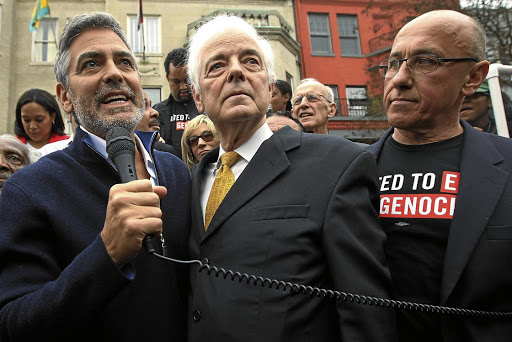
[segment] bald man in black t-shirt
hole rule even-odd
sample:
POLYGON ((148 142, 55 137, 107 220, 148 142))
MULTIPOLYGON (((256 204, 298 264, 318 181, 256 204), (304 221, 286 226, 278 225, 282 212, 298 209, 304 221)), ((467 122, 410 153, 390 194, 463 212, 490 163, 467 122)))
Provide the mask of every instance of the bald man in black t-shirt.
MULTIPOLYGON (((367 148, 377 157, 380 186, 380 218, 387 236, 386 252, 397 299, 428 304, 489 311, 512 311, 512 214, 512 183, 509 175, 512 171, 512 140, 477 132, 466 123, 459 121, 459 111, 464 98, 474 93, 485 78, 490 63, 483 59, 485 44, 485 33, 479 24, 469 17, 455 11, 433 11, 416 18, 403 27, 395 38, 389 58, 380 64, 379 69, 384 79, 384 103, 388 120, 393 127, 376 144, 367 148)), ((399 310, 397 319, 400 341, 509 341, 512 334, 512 322, 446 316, 409 310, 399 310)))

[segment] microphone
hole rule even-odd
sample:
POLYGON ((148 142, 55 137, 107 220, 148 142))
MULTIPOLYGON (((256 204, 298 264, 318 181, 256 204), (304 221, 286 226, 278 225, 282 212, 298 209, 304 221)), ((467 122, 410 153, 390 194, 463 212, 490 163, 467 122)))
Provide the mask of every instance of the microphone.
POLYGON ((106 139, 106 148, 109 159, 113 162, 117 169, 122 183, 126 183, 137 179, 135 164, 135 145, 128 131, 122 127, 113 127, 107 132, 106 139))
MULTIPOLYGON (((135 144, 132 139, 129 131, 122 127, 113 127, 106 133, 106 149, 109 159, 113 162, 117 169, 120 177, 121 183, 126 183, 137 179, 135 164, 135 144)), ((143 241, 143 245, 147 252, 153 254, 155 250, 152 239, 152 235, 147 235, 143 241)))

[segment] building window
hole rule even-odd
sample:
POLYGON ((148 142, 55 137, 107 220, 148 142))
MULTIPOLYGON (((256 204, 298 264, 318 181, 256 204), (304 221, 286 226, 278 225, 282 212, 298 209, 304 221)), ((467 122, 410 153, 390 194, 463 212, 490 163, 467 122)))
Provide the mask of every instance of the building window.
POLYGON ((32 62, 54 62, 57 49, 55 35, 57 31, 57 18, 44 18, 39 21, 39 26, 37 30, 33 32, 32 57, 32 62))
POLYGON ((340 43, 341 51, 341 56, 361 56, 361 47, 360 43, 359 32, 356 15, 337 15, 338 23, 338 27, 340 43))
MULTIPOLYGON (((285 72, 286 76, 286 81, 291 87, 293 91, 294 87, 293 76, 287 72, 285 72)), ((290 95, 292 95, 291 93, 290 95)))
POLYGON ((137 16, 129 16, 129 28, 128 32, 130 39, 130 43, 132 50, 136 53, 142 53, 145 45, 145 53, 161 53, 161 25, 159 16, 144 16, 144 22, 140 30, 136 29, 138 25, 137 16), (144 31, 144 42, 142 35, 144 31))
POLYGON ((311 42, 312 54, 317 55, 332 55, 332 49, 330 31, 329 19, 328 14, 308 13, 310 36, 311 42))
POLYGON ((161 102, 161 88, 153 87, 143 87, 144 92, 146 92, 151 102, 152 106, 153 106, 158 103, 161 102))
POLYGON ((367 90, 365 86, 346 86, 346 92, 348 104, 348 116, 365 116, 367 113, 368 103, 367 94, 367 90))

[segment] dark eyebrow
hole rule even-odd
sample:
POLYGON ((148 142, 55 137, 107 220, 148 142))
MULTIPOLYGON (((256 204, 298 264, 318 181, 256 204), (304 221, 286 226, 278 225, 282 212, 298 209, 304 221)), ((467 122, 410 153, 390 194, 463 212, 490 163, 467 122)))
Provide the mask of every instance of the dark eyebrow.
POLYGON ((127 57, 131 60, 133 61, 133 56, 130 52, 126 51, 116 51, 115 53, 114 51, 114 56, 118 58, 121 57, 127 57))
MULTIPOLYGON (((87 51, 89 52, 85 52, 80 55, 77 61, 75 72, 78 73, 80 72, 80 67, 84 60, 90 59, 91 58, 95 58, 102 57, 105 55, 103 52, 95 51, 87 51)), ((135 62, 131 53, 127 51, 115 51, 113 55, 117 58, 123 57, 127 57, 133 62, 135 62)))
POLYGON ((81 54, 78 58, 75 68, 75 72, 78 73, 80 72, 80 67, 84 60, 92 58, 96 58, 103 55, 103 54, 97 51, 89 51, 81 54))

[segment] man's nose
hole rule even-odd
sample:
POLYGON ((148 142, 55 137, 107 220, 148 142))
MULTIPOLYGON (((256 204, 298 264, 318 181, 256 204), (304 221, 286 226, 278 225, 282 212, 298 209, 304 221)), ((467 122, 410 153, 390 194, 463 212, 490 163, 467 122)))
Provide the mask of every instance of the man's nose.
POLYGON ((404 87, 409 89, 412 85, 412 76, 410 71, 407 66, 407 61, 403 61, 400 65, 398 70, 396 74, 392 77, 391 81, 395 87, 396 88, 404 87))
POLYGON ((228 76, 228 80, 232 82, 233 81, 245 81, 246 77, 243 69, 238 59, 234 60, 234 59, 230 61, 228 68, 228 72, 229 72, 228 76))
POLYGON ((465 96, 463 103, 466 103, 471 102, 472 98, 471 96, 467 96, 466 98, 465 96))
POLYGON ((120 82, 123 80, 123 76, 121 72, 116 64, 113 60, 108 60, 105 65, 104 68, 104 72, 103 79, 105 83, 108 83, 109 81, 120 82))
POLYGON ((150 108, 150 117, 152 118, 159 119, 159 112, 151 107, 150 108))
POLYGON ((9 163, 8 165, 7 159, 3 153, 1 153, 0 156, 0 170, 10 170, 9 163))
POLYGON ((304 107, 309 107, 310 105, 309 100, 308 102, 307 96, 303 96, 302 100, 301 98, 300 106, 301 108, 304 107))

